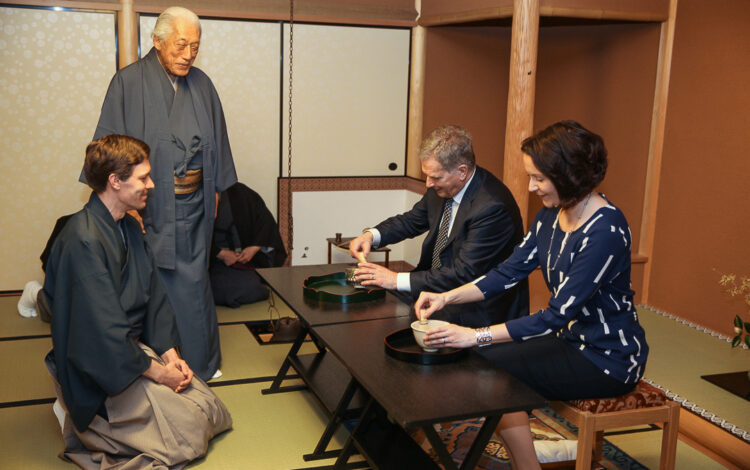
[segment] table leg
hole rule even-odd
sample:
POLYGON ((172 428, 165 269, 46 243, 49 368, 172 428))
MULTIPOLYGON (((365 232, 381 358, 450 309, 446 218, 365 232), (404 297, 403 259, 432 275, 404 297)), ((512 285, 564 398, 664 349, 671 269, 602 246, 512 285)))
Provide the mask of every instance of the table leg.
POLYGON ((304 341, 308 333, 307 328, 302 327, 300 331, 284 361, 281 366, 270 387, 261 391, 263 395, 269 394, 293 391, 306 389, 307 385, 298 385, 282 387, 281 386, 282 381, 287 377, 287 372, 291 366, 290 357, 296 356, 304 341))
POLYGON ((335 470, 350 468, 348 462, 349 457, 355 452, 355 436, 358 432, 360 428, 365 428, 373 418, 375 411, 373 411, 375 400, 370 396, 357 424, 351 432, 334 465, 335 470))
POLYGON ((342 450, 325 451, 335 432, 339 427, 357 389, 357 381, 352 377, 342 397, 339 401, 317 445, 312 453, 303 455, 303 459, 306 461, 329 458, 339 455, 342 450))
POLYGON ((332 243, 330 242, 328 242, 328 254, 327 258, 328 264, 331 264, 332 262, 332 243))
POLYGON ((435 430, 432 424, 428 424, 420 428, 425 434, 436 453, 441 463, 446 470, 459 470, 437 432, 435 430))
POLYGON ((482 427, 478 433, 461 466, 461 470, 471 469, 475 468, 486 446, 493 434, 500 420, 501 415, 495 415, 491 416, 487 416, 482 427))

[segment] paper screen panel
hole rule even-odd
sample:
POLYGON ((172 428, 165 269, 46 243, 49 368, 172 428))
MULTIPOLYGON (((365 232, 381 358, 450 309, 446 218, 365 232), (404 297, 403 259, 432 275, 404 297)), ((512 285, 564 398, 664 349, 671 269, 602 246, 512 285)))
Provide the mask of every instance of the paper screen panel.
MULTIPOLYGON (((293 125, 292 147, 293 151, 292 176, 391 176, 404 174, 408 86, 410 33, 408 29, 396 29, 296 24, 294 28, 292 121, 293 125), (398 164, 395 170, 388 169, 391 162, 398 164)), ((288 25, 284 26, 284 87, 288 82, 288 25)), ((282 118, 286 129, 288 95, 284 89, 282 118)), ((283 136, 283 156, 287 151, 287 132, 283 136)))
POLYGON ((2 223, 0 234, 0 290, 21 289, 28 280, 43 279, 39 258, 57 218, 79 210, 87 200, 90 190, 78 182, 86 147, 93 135, 107 86, 116 69, 115 18, 113 13, 65 11, 26 8, 0 7, 0 138, 3 143, 2 162, 4 187, 0 194, 0 219, 2 223))

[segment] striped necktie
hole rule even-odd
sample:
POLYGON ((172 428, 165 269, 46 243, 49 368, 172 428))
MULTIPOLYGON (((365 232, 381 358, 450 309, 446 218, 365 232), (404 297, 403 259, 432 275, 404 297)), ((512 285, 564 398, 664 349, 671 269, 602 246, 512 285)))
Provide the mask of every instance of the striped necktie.
POLYGON ((437 236, 433 250, 432 263, 432 269, 438 269, 442 267, 442 264, 440 260, 440 254, 447 244, 448 235, 452 212, 452 207, 453 199, 449 198, 444 200, 442 215, 437 236))

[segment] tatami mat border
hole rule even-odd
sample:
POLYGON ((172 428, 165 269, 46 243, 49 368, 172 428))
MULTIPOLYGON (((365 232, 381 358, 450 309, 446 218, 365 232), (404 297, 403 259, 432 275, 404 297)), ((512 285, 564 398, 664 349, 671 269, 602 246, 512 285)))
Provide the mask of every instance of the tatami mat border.
MULTIPOLYGON (((639 304, 636 306, 648 309, 656 313, 668 318, 714 337, 724 340, 729 343, 732 343, 732 338, 728 336, 697 324, 651 306, 643 304, 639 304)), ((747 345, 741 342, 737 347, 748 349, 747 345)))

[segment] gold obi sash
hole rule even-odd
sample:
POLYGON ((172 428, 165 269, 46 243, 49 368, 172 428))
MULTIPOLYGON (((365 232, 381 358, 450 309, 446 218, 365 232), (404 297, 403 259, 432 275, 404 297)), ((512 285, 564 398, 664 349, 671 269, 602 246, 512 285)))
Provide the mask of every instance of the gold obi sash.
POLYGON ((202 169, 194 169, 192 170, 186 170, 186 176, 181 178, 175 175, 174 178, 174 190, 176 195, 181 195, 194 193, 196 191, 202 186, 202 169))

